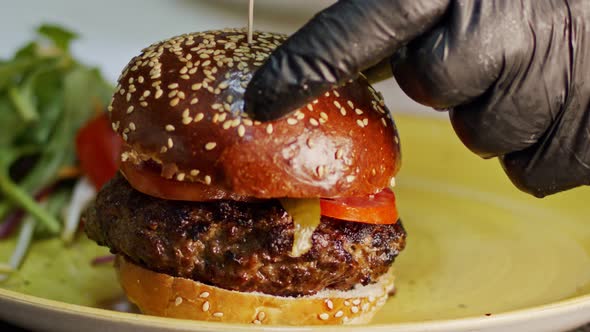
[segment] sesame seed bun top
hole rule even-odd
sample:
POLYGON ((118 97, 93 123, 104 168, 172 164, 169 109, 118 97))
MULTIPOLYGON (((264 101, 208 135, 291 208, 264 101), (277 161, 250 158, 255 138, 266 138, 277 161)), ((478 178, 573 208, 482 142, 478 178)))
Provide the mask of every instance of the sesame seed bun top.
POLYGON ((263 123, 251 120, 244 111, 244 91, 254 72, 286 37, 280 34, 255 32, 253 43, 248 44, 245 30, 228 29, 182 35, 151 45, 131 60, 121 75, 109 109, 113 128, 126 141, 127 149, 122 156, 123 162, 137 165, 148 161, 161 167, 160 172, 164 178, 220 188, 240 195, 263 198, 284 197, 329 197, 358 196, 374 193, 388 186, 400 165, 399 141, 394 123, 379 94, 361 77, 331 91, 285 118, 263 123))

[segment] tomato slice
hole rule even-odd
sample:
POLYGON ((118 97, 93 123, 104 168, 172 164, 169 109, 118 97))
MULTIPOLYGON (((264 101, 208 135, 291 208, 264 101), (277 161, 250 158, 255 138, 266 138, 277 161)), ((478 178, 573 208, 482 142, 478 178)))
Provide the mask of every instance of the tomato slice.
POLYGON ((122 140, 113 130, 106 113, 101 113, 98 117, 94 118, 78 131, 76 138, 76 150, 80 165, 83 171, 89 178, 96 188, 99 189, 115 175, 119 166, 119 160, 122 149, 122 140))
POLYGON ((124 161, 121 165, 121 171, 133 188, 145 194, 152 196, 170 200, 197 201, 225 200, 248 201, 257 201, 258 199, 251 197, 239 195, 215 186, 194 182, 170 180, 163 177, 151 167, 145 167, 141 165, 136 165, 124 161))
POLYGON ((342 220, 375 224, 393 224, 397 222, 399 216, 396 206, 396 201, 394 193, 388 187, 377 194, 365 197, 356 197, 329 199, 321 199, 320 204, 322 215, 342 220))

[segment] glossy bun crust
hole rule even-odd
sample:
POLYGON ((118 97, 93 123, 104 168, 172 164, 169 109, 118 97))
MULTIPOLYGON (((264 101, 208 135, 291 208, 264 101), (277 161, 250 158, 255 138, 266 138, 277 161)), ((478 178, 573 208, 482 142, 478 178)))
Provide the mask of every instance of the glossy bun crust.
POLYGON ((286 39, 284 35, 268 33, 254 33, 254 43, 248 45, 244 30, 220 30, 181 35, 155 44, 143 50, 141 54, 131 60, 119 79, 117 89, 109 109, 114 130, 127 142, 128 150, 122 154, 122 161, 139 164, 151 159, 151 164, 159 165, 162 177, 179 181, 195 182, 217 187, 242 195, 262 198, 285 197, 319 197, 358 196, 374 193, 389 185, 400 165, 399 141, 394 123, 379 94, 361 77, 329 92, 285 118, 265 123, 254 121, 244 112, 243 93, 253 73, 276 47, 286 39))

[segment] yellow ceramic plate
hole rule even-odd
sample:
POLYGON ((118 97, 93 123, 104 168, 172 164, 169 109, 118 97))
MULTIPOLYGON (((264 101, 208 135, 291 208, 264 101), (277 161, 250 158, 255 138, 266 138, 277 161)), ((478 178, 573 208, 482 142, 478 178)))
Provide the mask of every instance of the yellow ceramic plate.
MULTIPOLYGON (((338 331, 554 331, 575 327, 590 319, 590 191, 585 188, 541 200, 524 195, 511 186, 496 161, 484 161, 470 154, 455 137, 446 121, 398 115, 397 119, 402 137, 404 166, 395 189, 401 214, 409 234, 407 248, 397 261, 397 293, 377 316, 372 325, 354 328, 338 327, 338 331)), ((107 251, 82 238, 70 248, 63 248, 57 240, 37 242, 21 271, 0 285, 0 317, 31 328, 61 331, 82 331, 127 330, 131 329, 185 331, 251 331, 264 329, 256 326, 219 324, 166 319, 99 308, 126 309, 114 306, 123 298, 110 266, 90 267, 90 259, 107 251)), ((264 331, 324 330, 326 329, 300 327, 296 328, 276 327, 264 331)), ((13 243, 3 241, 0 245, 0 258, 5 259, 13 243)))

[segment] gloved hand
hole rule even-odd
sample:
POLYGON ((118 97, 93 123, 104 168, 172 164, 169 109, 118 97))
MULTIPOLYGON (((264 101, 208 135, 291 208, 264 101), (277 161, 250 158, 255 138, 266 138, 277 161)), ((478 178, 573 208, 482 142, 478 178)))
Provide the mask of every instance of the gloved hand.
POLYGON ((507 174, 517 187, 538 197, 590 183, 590 2, 586 0, 341 0, 316 16, 273 53, 267 62, 255 74, 246 92, 246 109, 258 119, 266 120, 283 116, 336 85, 356 76, 358 72, 392 55, 393 72, 402 89, 414 100, 435 108, 449 110, 454 129, 467 147, 484 158, 498 157, 507 174))

